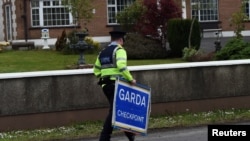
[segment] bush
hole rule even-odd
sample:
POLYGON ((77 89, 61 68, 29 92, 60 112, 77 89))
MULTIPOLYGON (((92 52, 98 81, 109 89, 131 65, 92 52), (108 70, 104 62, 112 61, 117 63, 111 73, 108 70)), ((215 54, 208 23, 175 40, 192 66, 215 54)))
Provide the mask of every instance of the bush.
MULTIPOLYGON (((65 33, 67 32, 63 31, 61 37, 58 37, 57 41, 56 42, 56 49, 57 51, 61 51, 64 54, 74 54, 79 53, 79 51, 71 47, 72 44, 76 44, 78 42, 78 38, 75 34, 78 32, 74 30, 67 34, 65 33)), ((100 49, 100 43, 96 41, 94 41, 92 37, 88 36, 86 36, 85 39, 86 43, 91 47, 85 51, 85 53, 89 53, 91 54, 99 51, 100 49)))
POLYGON ((250 57, 250 47, 249 46, 240 51, 240 58, 249 59, 250 57))
POLYGON ((191 47, 192 48, 185 47, 183 50, 183 55, 182 59, 187 61, 191 61, 191 57, 192 59, 198 52, 196 49, 191 47))
POLYGON ((67 37, 66 32, 64 29, 61 35, 61 36, 58 37, 56 42, 55 45, 56 51, 62 51, 64 47, 65 47, 67 42, 67 37))
POLYGON ((249 58, 250 56, 250 45, 247 41, 246 43, 242 38, 234 38, 232 39, 228 42, 227 43, 221 50, 216 53, 216 60, 223 60, 240 59, 249 58))
POLYGON ((92 37, 88 36, 85 38, 86 43, 91 46, 91 49, 86 51, 86 53, 92 53, 90 54, 95 53, 96 53, 100 51, 101 49, 100 43, 96 41, 94 41, 92 37))
MULTIPOLYGON (((172 54, 177 57, 181 57, 183 52, 183 50, 185 47, 189 47, 189 37, 192 21, 193 20, 187 19, 172 19, 168 21, 167 26, 168 31, 167 34, 168 39, 169 43, 169 46, 171 50, 171 54, 172 54)), ((199 21, 195 20, 193 26, 193 28, 191 36, 191 45, 193 48, 194 46, 196 50, 199 50, 200 46, 201 38, 199 21)))
POLYGON ((133 33, 129 33, 131 34, 127 34, 125 41, 124 46, 127 52, 128 58, 131 59, 160 59, 165 58, 167 57, 167 53, 166 49, 162 47, 160 41, 145 37, 145 36, 139 34, 133 33))
POLYGON ((214 52, 209 53, 207 54, 203 52, 200 50, 196 50, 195 48, 191 47, 190 48, 186 47, 183 50, 183 55, 182 59, 186 61, 195 62, 205 61, 209 61, 214 60, 214 52))
POLYGON ((70 49, 70 44, 76 44, 78 39, 77 38, 75 35, 76 31, 73 31, 67 34, 67 39, 68 41, 65 45, 61 51, 63 54, 75 54, 79 53, 79 52, 71 48, 70 49))

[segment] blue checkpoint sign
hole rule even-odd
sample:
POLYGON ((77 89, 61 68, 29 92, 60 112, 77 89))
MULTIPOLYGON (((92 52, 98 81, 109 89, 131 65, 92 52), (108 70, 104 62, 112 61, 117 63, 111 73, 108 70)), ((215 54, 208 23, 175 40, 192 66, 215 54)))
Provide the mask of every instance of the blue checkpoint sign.
POLYGON ((114 101, 113 105, 113 109, 112 124, 114 128, 119 128, 117 129, 125 130, 139 134, 146 135, 147 133, 148 123, 151 106, 151 89, 147 86, 141 84, 131 85, 125 80, 121 79, 116 80, 116 81, 114 101))

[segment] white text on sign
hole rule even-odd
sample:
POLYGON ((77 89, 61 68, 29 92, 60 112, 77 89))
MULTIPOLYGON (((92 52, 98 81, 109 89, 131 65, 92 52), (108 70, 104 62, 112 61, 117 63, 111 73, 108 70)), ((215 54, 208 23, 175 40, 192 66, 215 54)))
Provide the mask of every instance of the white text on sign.
POLYGON ((127 91, 129 90, 125 91, 124 89, 120 89, 119 94, 119 96, 120 100, 129 102, 135 104, 139 106, 143 106, 146 107, 146 100, 145 96, 142 96, 133 92, 127 91))

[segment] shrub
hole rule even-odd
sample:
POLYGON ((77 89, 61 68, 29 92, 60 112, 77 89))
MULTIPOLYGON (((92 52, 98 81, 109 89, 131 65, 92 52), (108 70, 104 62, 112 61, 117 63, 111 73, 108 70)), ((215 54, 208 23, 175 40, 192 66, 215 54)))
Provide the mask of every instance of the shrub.
POLYGON ((75 35, 76 31, 72 31, 67 34, 67 39, 68 41, 65 45, 61 51, 63 54, 75 54, 79 52, 75 50, 70 47, 71 44, 76 44, 78 39, 77 38, 75 35))
MULTIPOLYGON (((56 43, 56 48, 58 48, 57 50, 62 52, 64 54, 74 54, 79 53, 78 50, 75 49, 71 47, 71 45, 76 44, 78 41, 78 37, 75 35, 77 31, 73 30, 75 31, 71 31, 70 33, 66 34, 66 33, 64 30, 63 32, 60 38, 59 36, 56 43)), ((92 53, 91 54, 99 51, 100 49, 100 43, 96 41, 94 41, 92 37, 88 36, 86 36, 85 39, 86 43, 91 47, 89 49, 84 52, 88 53, 92 53)))
POLYGON ((100 43, 96 41, 94 41, 92 37, 88 36, 84 38, 86 39, 85 40, 87 44, 91 46, 91 49, 86 51, 86 53, 95 53, 100 51, 101 50, 100 43))
POLYGON ((10 43, 8 42, 0 42, 0 53, 3 52, 6 48, 6 47, 10 45, 10 43))
POLYGON ((214 52, 206 53, 205 53, 201 50, 197 50, 193 47, 187 48, 189 47, 185 47, 183 50, 183 55, 182 59, 186 61, 194 62, 205 61, 209 61, 214 60, 214 52))
POLYGON ((125 49, 126 47, 127 54, 129 59, 158 59, 165 58, 167 57, 167 53, 166 49, 162 47, 160 41, 158 40, 151 39, 139 34, 133 33, 129 33, 131 34, 127 34, 125 43, 124 44, 125 49))
POLYGON ((240 51, 241 58, 247 59, 250 58, 250 46, 247 47, 240 51))
POLYGON ((67 42, 67 37, 66 32, 64 29, 61 35, 61 36, 58 37, 56 42, 55 45, 56 51, 62 51, 64 47, 65 47, 67 42))
MULTIPOLYGON (((189 47, 189 37, 192 21, 193 20, 187 19, 173 19, 169 20, 167 25, 168 25, 167 29, 168 29, 167 35, 169 43, 169 46, 173 55, 177 57, 181 57, 183 52, 183 50, 185 47, 189 47)), ((200 30, 200 26, 197 20, 195 20, 193 26, 193 28, 191 36, 191 45, 193 48, 194 46, 196 50, 199 50, 200 46, 201 38, 200 30)))
POLYGON ((195 48, 191 47, 192 48, 185 47, 183 50, 183 55, 182 59, 188 61, 190 61, 192 57, 194 57, 198 52, 195 48))
POLYGON ((242 38, 234 38, 232 39, 228 42, 226 44, 221 50, 216 53, 216 60, 223 60, 240 59, 249 58, 250 54, 249 55, 250 45, 247 41, 246 43, 242 38))

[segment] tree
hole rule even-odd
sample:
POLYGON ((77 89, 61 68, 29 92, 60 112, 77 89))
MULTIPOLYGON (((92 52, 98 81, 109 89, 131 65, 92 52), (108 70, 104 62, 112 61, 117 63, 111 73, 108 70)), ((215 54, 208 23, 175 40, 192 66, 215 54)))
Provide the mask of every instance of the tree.
POLYGON ((145 35, 150 35, 153 37, 158 37, 159 35, 159 27, 162 33, 162 35, 166 40, 166 34, 167 28, 166 24, 169 19, 176 18, 181 18, 182 14, 180 7, 176 4, 174 0, 144 0, 143 3, 143 4, 146 8, 147 9, 136 25, 136 27, 137 31, 145 35))
POLYGON ((230 20, 230 26, 234 27, 234 31, 236 38, 241 38, 243 37, 241 33, 245 28, 244 21, 245 23, 245 20, 249 18, 244 11, 245 11, 245 8, 246 0, 242 0, 242 4, 239 10, 239 11, 236 12, 232 14, 232 18, 230 20))
POLYGON ((146 9, 145 8, 143 5, 143 0, 136 0, 133 4, 126 8, 122 11, 118 13, 116 18, 117 18, 118 23, 120 23, 123 29, 127 31, 134 31, 134 26, 142 16, 144 13, 146 9))
POLYGON ((90 20, 93 16, 93 11, 92 13, 93 8, 92 4, 92 0, 62 0, 63 3, 68 9, 72 14, 74 18, 75 18, 77 22, 80 22, 82 20, 84 21, 84 25, 86 25, 86 23, 90 21, 90 20))
POLYGON ((169 19, 176 18, 181 18, 182 10, 181 12, 180 6, 176 4, 174 0, 138 0, 123 12, 118 15, 118 21, 123 25, 133 24, 133 28, 135 31, 144 35, 150 36, 153 38, 157 38, 162 37, 160 38, 162 41, 164 47, 165 44, 165 40, 167 35, 166 33, 167 29, 167 25, 166 24, 169 19))

